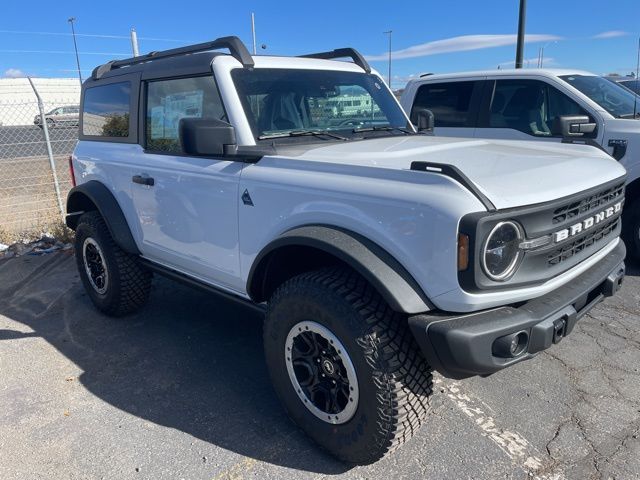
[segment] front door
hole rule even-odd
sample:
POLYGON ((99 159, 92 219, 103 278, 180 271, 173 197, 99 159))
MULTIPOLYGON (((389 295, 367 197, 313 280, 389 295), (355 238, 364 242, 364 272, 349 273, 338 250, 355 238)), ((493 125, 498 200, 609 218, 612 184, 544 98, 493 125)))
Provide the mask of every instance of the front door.
POLYGON ((188 157, 182 154, 178 133, 179 119, 186 117, 227 119, 213 75, 147 82, 145 90, 145 152, 137 163, 138 170, 132 178, 133 199, 140 225, 142 253, 146 258, 224 288, 240 291, 245 287, 240 283, 238 248, 238 220, 239 180, 243 163, 217 158, 188 157))

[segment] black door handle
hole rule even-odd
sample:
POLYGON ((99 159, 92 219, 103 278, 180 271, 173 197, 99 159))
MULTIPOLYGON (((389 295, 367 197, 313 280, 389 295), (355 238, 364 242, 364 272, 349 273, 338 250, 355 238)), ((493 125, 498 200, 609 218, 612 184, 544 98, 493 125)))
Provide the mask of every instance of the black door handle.
POLYGON ((150 186, 153 186, 155 182, 154 178, 146 176, 139 175, 135 175, 131 178, 133 182, 138 184, 150 186))

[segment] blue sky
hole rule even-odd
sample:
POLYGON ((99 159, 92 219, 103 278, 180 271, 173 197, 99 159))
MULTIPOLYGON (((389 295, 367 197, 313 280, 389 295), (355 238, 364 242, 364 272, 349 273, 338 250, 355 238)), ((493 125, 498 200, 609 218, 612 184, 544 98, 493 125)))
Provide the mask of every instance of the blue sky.
MULTIPOLYGON (((340 1, 309 2, 299 1, 262 2, 237 0, 232 2, 183 0, 171 2, 140 0, 98 2, 90 1, 27 1, 3 0, 0 22, 0 76, 22 76, 69 77, 75 75, 75 61, 68 17, 77 17, 76 28, 81 67, 85 77, 94 66, 113 58, 130 56, 129 29, 134 26, 138 33, 141 52, 164 49, 227 35, 239 35, 249 46, 251 42, 250 13, 255 11, 258 47, 261 53, 293 55, 352 45, 369 57, 373 66, 386 76, 387 68, 386 56, 388 37, 382 32, 393 29, 392 49, 395 53, 392 65, 393 88, 401 87, 411 75, 426 72, 446 72, 505 67, 513 64, 519 0, 406 1, 402 2, 340 1)), ((526 58, 530 67, 536 67, 539 48, 545 46, 545 66, 576 68, 602 73, 617 72, 625 74, 635 69, 638 40, 640 33, 640 0, 528 0, 526 58)))

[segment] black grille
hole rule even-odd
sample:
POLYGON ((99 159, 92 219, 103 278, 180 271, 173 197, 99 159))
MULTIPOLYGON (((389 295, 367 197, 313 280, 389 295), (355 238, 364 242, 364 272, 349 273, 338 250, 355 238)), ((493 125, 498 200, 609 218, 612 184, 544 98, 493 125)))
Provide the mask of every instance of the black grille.
POLYGON ((617 217, 576 240, 561 247, 553 251, 548 254, 548 266, 556 265, 570 258, 585 249, 599 242, 610 235, 617 229, 620 218, 617 217))
POLYGON ((599 192, 575 202, 566 205, 554 210, 552 223, 557 224, 567 221, 574 217, 582 215, 603 205, 607 204, 615 199, 623 196, 624 192, 624 183, 620 183, 603 191, 599 192))

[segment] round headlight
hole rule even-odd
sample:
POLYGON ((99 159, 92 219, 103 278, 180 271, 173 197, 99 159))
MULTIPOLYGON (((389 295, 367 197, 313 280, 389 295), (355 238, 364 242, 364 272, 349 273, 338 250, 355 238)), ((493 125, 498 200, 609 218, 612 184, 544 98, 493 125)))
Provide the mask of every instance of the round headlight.
POLYGON ((519 262, 522 252, 519 245, 523 239, 523 235, 521 227, 515 222, 507 221, 498 223, 491 231, 484 244, 482 255, 482 266, 487 276, 493 280, 498 281, 505 281, 514 274, 519 262))

